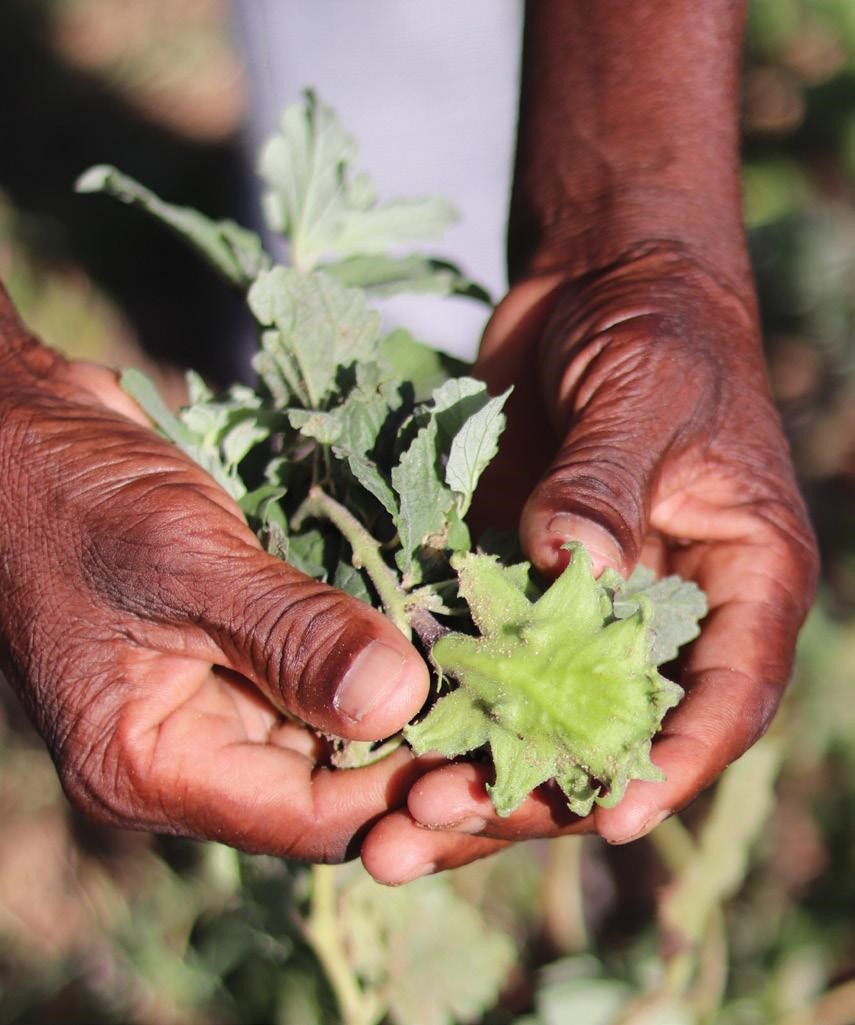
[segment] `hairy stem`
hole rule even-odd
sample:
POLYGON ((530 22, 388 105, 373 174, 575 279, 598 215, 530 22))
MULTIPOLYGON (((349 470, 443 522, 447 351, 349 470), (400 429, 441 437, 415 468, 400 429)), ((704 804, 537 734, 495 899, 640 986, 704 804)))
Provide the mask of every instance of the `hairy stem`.
POLYGON ((337 915, 335 870, 332 865, 312 865, 311 872, 312 885, 310 912, 304 926, 304 933, 321 964, 338 1003, 342 1018, 342 1025, 376 1025, 382 1010, 374 996, 365 992, 351 969, 340 935, 340 927, 337 915))
POLYGON ((385 613, 407 638, 411 639, 411 630, 406 607, 406 596, 394 572, 386 563, 381 553, 379 543, 346 508, 317 486, 313 486, 294 517, 294 523, 297 528, 307 517, 326 518, 338 529, 351 546, 353 566, 364 569, 377 592, 385 613))
POLYGON ((566 955, 576 954, 584 950, 588 944, 587 928, 584 915, 584 897, 582 879, 583 838, 579 836, 567 836, 553 839, 547 849, 547 859, 543 882, 543 927, 546 938, 557 954, 566 955))

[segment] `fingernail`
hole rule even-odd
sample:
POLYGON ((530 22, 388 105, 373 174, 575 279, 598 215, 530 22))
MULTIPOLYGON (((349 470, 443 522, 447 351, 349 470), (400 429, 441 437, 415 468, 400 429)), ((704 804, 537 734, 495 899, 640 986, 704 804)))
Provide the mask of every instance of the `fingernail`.
POLYGON ((486 821, 483 817, 477 816, 467 816, 458 822, 444 827, 455 832, 470 834, 477 834, 483 831, 486 825, 486 821))
POLYGON ((670 810, 664 810, 655 814, 645 821, 641 828, 629 836, 618 839, 610 840, 609 843, 616 846, 631 843, 647 835, 672 814, 670 810))
POLYGON ((379 641, 373 641, 358 654, 343 677, 335 693, 333 704, 336 710, 353 721, 360 722, 387 698, 398 684, 402 675, 405 659, 399 651, 379 641))
POLYGON ((560 513, 552 517, 547 526, 547 531, 565 541, 579 540, 584 544, 592 560, 594 571, 598 573, 608 566, 620 566, 622 556, 620 549, 609 532, 590 520, 584 520, 574 514, 560 513))

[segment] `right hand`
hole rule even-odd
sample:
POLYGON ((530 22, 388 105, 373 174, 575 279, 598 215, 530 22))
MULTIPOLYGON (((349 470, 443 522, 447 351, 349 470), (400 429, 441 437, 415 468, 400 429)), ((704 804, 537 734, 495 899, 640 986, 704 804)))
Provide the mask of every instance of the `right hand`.
POLYGON ((105 368, 65 361, 27 336, 0 287, 0 586, 0 663, 53 755, 67 794, 87 815, 116 826, 213 839, 247 850, 319 861, 338 861, 355 852, 360 836, 375 819, 405 801, 408 788, 425 767, 403 750, 363 770, 331 771, 318 765, 318 736, 294 720, 349 739, 378 739, 394 733, 418 711, 428 694, 428 672, 421 657, 383 616, 365 604, 304 576, 263 551, 234 503, 200 468, 153 432, 105 368))

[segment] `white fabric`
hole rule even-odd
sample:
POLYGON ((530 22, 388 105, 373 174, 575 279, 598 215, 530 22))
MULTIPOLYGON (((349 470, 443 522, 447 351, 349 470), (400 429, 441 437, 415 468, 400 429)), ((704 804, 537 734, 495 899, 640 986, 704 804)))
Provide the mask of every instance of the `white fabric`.
MULTIPOLYGON (((360 165, 374 177, 381 198, 438 194, 450 200, 461 212, 461 222, 429 251, 452 260, 499 298, 505 287, 505 229, 511 177, 517 99, 522 16, 520 0, 236 0, 238 29, 244 41, 251 96, 251 141, 255 145, 275 128, 281 109, 309 87, 336 110, 360 145, 360 165)), ((485 319, 483 308, 467 300, 404 296, 383 303, 387 322, 404 324, 420 337, 471 359, 485 319)))

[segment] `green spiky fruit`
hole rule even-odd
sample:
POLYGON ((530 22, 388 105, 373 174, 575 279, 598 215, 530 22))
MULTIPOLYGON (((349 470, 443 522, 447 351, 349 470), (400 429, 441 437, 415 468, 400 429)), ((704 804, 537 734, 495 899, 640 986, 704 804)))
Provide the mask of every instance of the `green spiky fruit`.
POLYGON ((432 749, 452 758, 488 744, 495 767, 495 783, 488 789, 499 815, 509 815, 536 786, 554 778, 575 814, 588 815, 594 803, 609 807, 619 801, 631 779, 662 780, 663 774, 650 760, 651 741, 666 711, 679 703, 683 690, 658 672, 653 657, 653 607, 643 593, 634 594, 633 610, 620 619, 614 609, 615 588, 594 579, 589 556, 581 545, 573 545, 570 563, 558 579, 534 602, 525 595, 520 574, 507 570, 489 555, 467 554, 454 559, 462 591, 481 637, 450 633, 436 642, 431 655, 439 671, 456 679, 458 688, 440 699, 424 719, 406 728, 406 738, 418 754, 432 749))

